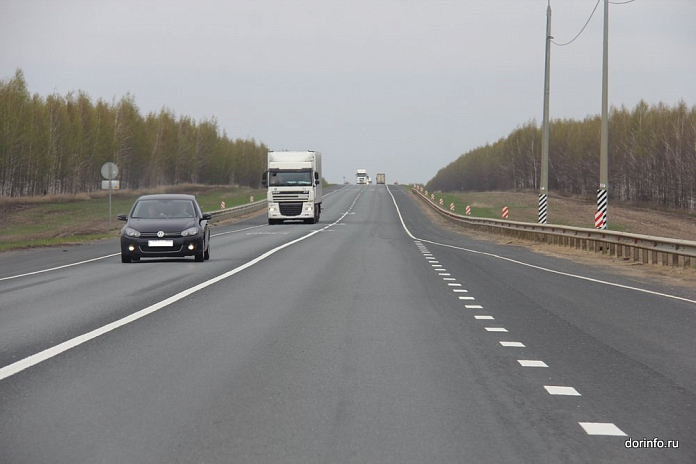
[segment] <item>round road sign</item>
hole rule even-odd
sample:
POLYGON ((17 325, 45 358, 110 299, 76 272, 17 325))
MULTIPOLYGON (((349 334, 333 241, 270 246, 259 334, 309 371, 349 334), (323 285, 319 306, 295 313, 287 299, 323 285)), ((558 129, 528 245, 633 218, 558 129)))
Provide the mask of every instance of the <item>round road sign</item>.
POLYGON ((108 180, 113 180, 118 174, 118 167, 112 162, 106 162, 101 168, 101 173, 104 178, 108 180))

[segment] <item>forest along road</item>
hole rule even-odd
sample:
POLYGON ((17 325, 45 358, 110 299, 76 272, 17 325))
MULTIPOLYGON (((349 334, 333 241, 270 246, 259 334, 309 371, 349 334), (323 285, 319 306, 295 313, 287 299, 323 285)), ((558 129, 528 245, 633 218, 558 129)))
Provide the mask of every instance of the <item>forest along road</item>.
POLYGON ((373 185, 343 187, 325 198, 321 223, 267 226, 265 215, 213 229, 211 260, 201 264, 185 258, 120 264, 117 240, 69 248, 0 253, 0 463, 103 463, 276 462, 289 463, 556 462, 696 462, 696 301, 674 290, 611 275, 608 271, 534 253, 528 250, 459 236, 428 221, 411 192, 395 186, 373 185))

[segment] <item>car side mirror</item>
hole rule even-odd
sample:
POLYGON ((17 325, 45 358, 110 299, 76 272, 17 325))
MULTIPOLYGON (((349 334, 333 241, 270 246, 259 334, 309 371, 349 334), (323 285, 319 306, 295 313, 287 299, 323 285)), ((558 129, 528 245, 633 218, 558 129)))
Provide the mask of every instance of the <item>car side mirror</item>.
POLYGON ((212 214, 208 213, 203 213, 202 215, 202 219, 205 220, 212 220, 213 217, 212 214))
POLYGON ((125 214, 121 214, 117 216, 117 219, 123 221, 127 221, 127 215, 125 214))

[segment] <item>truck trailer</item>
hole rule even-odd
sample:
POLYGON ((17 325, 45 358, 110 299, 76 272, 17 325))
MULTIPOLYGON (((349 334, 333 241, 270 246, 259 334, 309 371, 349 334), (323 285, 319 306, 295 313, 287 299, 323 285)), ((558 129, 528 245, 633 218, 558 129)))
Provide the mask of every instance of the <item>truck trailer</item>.
POLYGON ((286 220, 302 220, 306 223, 313 224, 319 221, 322 201, 322 186, 321 153, 313 151, 269 151, 267 170, 264 174, 262 180, 263 185, 267 186, 268 220, 269 225, 281 223, 286 220))
POLYGON ((385 184, 386 182, 386 177, 384 173, 377 173, 376 176, 376 183, 379 184, 385 184))

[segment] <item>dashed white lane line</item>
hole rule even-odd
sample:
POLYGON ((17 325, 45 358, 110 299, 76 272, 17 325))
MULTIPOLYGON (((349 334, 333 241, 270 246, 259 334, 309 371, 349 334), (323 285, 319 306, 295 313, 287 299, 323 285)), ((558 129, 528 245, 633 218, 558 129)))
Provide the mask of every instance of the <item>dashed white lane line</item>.
POLYGON ((431 266, 435 268, 442 267, 443 267, 442 265, 438 264, 431 264, 431 266))
POLYGON ((542 361, 538 360, 518 360, 518 363, 523 367, 548 367, 548 365, 542 361))
POLYGON ((454 278, 448 277, 444 277, 443 280, 446 281, 456 281, 456 279, 454 278))
POLYGON ((462 289, 453 289, 453 292, 464 293, 468 293, 468 290, 462 289))
POLYGON ((575 396, 582 396, 576 389, 572 387, 562 386, 544 386, 548 393, 552 395, 575 396))
MULTIPOLYGON (((609 436, 626 436, 626 434, 613 423, 577 422, 588 435, 609 436)), ((565 396, 582 396, 575 388, 566 386, 551 386, 545 385, 544 387, 550 395, 565 396)), ((540 360, 517 360, 522 367, 540 367, 545 368, 549 366, 546 363, 540 360)), ((520 342, 508 341, 499 341, 501 346, 506 347, 525 348, 524 344, 520 342)), ((508 332, 507 329, 500 327, 484 327, 487 332, 508 332)), ((475 320, 494 320, 494 317, 489 315, 474 315, 475 320)), ((484 309, 479 305, 464 305, 468 309, 484 309)), ((464 300, 471 300, 475 299, 474 297, 460 296, 459 299, 464 300)), ((434 269, 440 272, 441 276, 449 276, 450 274, 442 273, 445 269, 434 269)), ((460 288, 461 284, 455 283, 448 283, 448 286, 456 286, 460 288)), ((454 292, 467 292, 467 290, 461 289, 453 289, 454 292)), ((434 261, 430 258, 427 258, 432 265, 439 262, 434 261)), ((420 247, 423 245, 419 242, 415 243, 420 247)), ((443 280, 456 280, 446 278, 443 280)))
POLYGON ((449 273, 440 273, 437 275, 444 276, 451 276, 451 274, 449 273))
POLYGON ((585 431, 589 435, 621 436, 627 436, 624 432, 612 423, 579 422, 579 424, 585 431))

